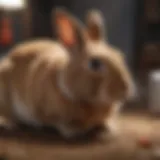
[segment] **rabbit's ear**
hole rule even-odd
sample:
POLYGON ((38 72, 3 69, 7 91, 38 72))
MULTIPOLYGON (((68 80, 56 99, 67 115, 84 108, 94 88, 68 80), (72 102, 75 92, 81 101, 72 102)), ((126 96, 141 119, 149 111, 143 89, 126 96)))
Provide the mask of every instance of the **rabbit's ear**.
POLYGON ((75 19, 71 14, 64 9, 60 8, 57 8, 53 10, 54 22, 56 29, 56 31, 58 38, 65 46, 70 48, 75 47, 82 47, 82 46, 84 43, 84 39, 83 28, 82 24, 75 19))
POLYGON ((91 40, 100 40, 104 39, 105 35, 105 28, 104 19, 101 12, 98 10, 91 10, 87 13, 86 18, 86 22, 87 28, 88 38, 91 40))

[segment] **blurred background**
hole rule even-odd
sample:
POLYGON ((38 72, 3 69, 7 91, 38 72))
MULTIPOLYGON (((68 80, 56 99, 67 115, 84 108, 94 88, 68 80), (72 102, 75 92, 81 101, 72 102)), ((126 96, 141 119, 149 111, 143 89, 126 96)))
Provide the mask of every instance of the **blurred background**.
MULTIPOLYGON (((51 12, 54 7, 63 6, 83 21, 87 10, 93 8, 101 10, 105 18, 106 28, 106 36, 110 44, 111 44, 121 49, 125 55, 126 61, 132 73, 137 89, 136 95, 133 101, 127 104, 127 108, 142 109, 143 113, 148 110, 154 113, 160 113, 160 73, 159 69, 160 65, 160 0, 0 0, 0 56, 4 56, 15 44, 28 40, 38 38, 55 38, 54 28, 51 27, 51 12), (128 107, 129 105, 133 107, 128 107)), ((128 155, 128 159, 132 159, 130 155, 133 154, 133 149, 135 155, 141 151, 138 147, 137 152, 133 146, 129 154, 123 154, 124 153, 128 153, 128 145, 133 138, 138 133, 142 135, 147 134, 154 138, 156 142, 160 140, 160 132, 158 132, 158 126, 160 129, 160 122, 154 121, 151 117, 147 118, 143 114, 131 116, 125 116, 121 118, 122 126, 124 132, 127 132, 127 136, 122 136, 126 138, 129 137, 130 139, 126 141, 128 143, 119 145, 119 146, 124 145, 124 150, 120 147, 116 149, 117 144, 113 152, 111 152, 105 148, 97 149, 93 152, 93 147, 89 146, 87 149, 84 147, 75 152, 75 148, 65 150, 64 146, 50 145, 51 136, 47 135, 48 141, 43 142, 32 140, 35 138, 39 138, 36 134, 31 136, 27 133, 25 133, 26 139, 18 133, 16 131, 17 138, 3 139, 6 135, 6 132, 2 133, 2 138, 0 135, 0 159, 5 160, 4 156, 1 157, 3 150, 5 155, 9 155, 11 159, 22 159, 31 160, 36 158, 40 160, 43 159, 53 159, 53 157, 57 159, 78 159, 86 159, 88 160, 94 158, 90 155, 95 153, 95 159, 107 159, 108 155, 115 155, 114 158, 108 158, 113 160, 126 159, 127 155, 128 155), (37 145, 40 143, 46 145, 37 145), (154 129, 154 135, 152 132, 154 129)), ((142 160, 147 158, 149 151, 143 152, 146 157, 141 157, 142 160)), ((143 138, 142 144, 147 145, 149 144, 147 140, 143 138)), ((133 160, 137 159, 133 157, 133 160)))

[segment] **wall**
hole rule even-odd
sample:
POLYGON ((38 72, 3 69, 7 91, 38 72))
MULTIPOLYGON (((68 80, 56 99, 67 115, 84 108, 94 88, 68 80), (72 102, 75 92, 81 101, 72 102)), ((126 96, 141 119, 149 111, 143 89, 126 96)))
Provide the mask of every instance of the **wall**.
MULTIPOLYGON (((45 6, 46 8, 44 12, 46 12, 46 9, 48 10, 48 11, 44 17, 39 16, 41 23, 46 24, 46 28, 50 23, 50 18, 48 13, 51 9, 52 7, 51 6, 61 5, 65 5, 67 8, 71 9, 73 13, 77 15, 80 19, 84 20, 84 18, 85 14, 88 9, 93 8, 100 9, 103 13, 106 20, 106 28, 107 32, 106 35, 110 43, 118 47, 125 53, 129 66, 132 67, 134 62, 135 57, 134 56, 134 49, 135 27, 135 22, 136 4, 136 0, 70 0, 66 6, 66 2, 65 4, 63 0, 57 0, 51 5, 49 2, 45 6), (47 5, 48 4, 49 6, 48 8, 47 5), (45 21, 42 20, 44 19, 45 21)), ((18 16, 16 16, 16 19, 14 19, 15 24, 14 25, 16 35, 16 42, 20 40, 21 39, 19 33, 20 28, 21 25, 18 24, 19 18, 16 20, 18 16)), ((39 33, 38 31, 41 31, 41 34, 38 35, 41 36, 46 36, 50 36, 49 35, 51 31, 51 25, 49 30, 49 28, 47 28, 47 33, 42 31, 46 30, 42 27, 40 28, 41 25, 38 25, 38 29, 36 25, 35 26, 35 30, 39 33)), ((44 4, 39 4, 41 3, 46 1, 36 1, 39 3, 38 11, 40 11, 38 13, 42 14, 41 7, 40 8, 41 5, 44 11, 44 9, 44 4)), ((38 18, 36 17, 35 23, 37 24, 38 18)), ((36 10, 35 6, 38 6, 38 5, 34 5, 34 10, 36 10)), ((35 36, 38 36, 36 33, 35 36)))

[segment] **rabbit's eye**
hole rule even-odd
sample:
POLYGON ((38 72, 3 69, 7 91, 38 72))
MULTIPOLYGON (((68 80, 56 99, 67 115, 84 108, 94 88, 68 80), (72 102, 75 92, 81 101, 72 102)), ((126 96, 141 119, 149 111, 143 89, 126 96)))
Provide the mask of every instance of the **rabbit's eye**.
POLYGON ((88 64, 90 69, 92 69, 94 71, 98 71, 102 69, 103 68, 103 64, 100 59, 96 58, 92 58, 91 60, 90 58, 89 64, 88 64))

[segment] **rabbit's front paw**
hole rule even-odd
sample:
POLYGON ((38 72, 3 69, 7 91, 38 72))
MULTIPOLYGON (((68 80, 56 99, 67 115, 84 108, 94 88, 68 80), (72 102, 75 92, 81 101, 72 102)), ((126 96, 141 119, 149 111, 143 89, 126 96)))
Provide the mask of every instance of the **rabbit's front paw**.
POLYGON ((113 120, 115 119, 112 119, 108 120, 108 122, 104 125, 106 125, 111 135, 112 134, 113 136, 117 136, 120 132, 120 129, 118 124, 116 124, 118 123, 113 120))
POLYGON ((100 124, 100 125, 96 127, 96 131, 95 136, 96 140, 100 141, 101 142, 108 142, 114 140, 118 137, 119 130, 117 125, 115 123, 111 124, 113 123, 108 124, 110 123, 107 124, 105 122, 104 124, 100 124))

